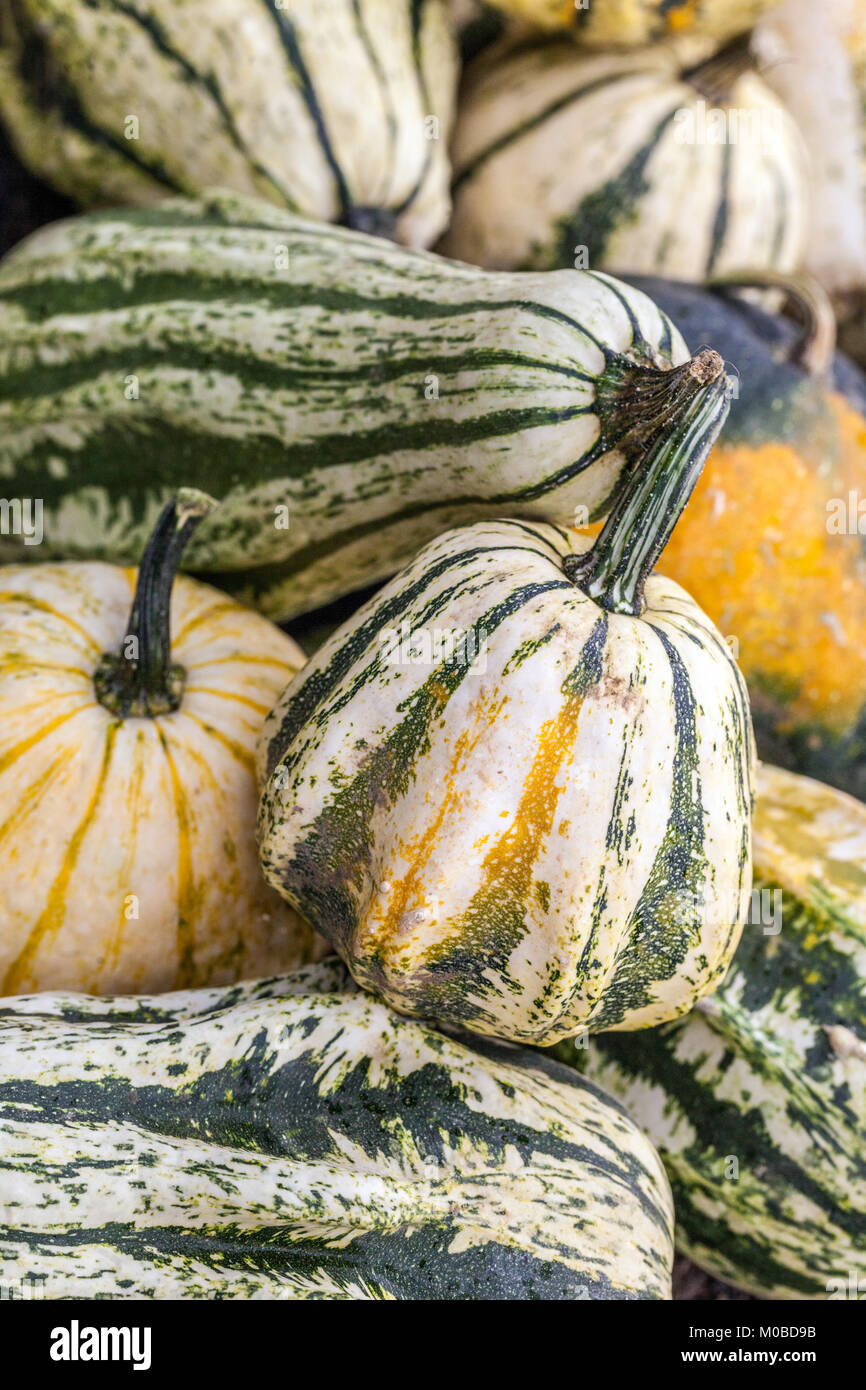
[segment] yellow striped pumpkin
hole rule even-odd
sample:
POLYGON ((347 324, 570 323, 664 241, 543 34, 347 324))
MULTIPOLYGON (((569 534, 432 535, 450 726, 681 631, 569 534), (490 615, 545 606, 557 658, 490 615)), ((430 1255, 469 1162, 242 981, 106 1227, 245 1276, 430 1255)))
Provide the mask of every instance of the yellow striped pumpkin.
POLYGON ((158 991, 183 985, 218 984, 297 965, 324 953, 310 927, 264 883, 255 852, 253 748, 262 720, 284 684, 304 663, 297 644, 268 622, 212 588, 183 577, 171 584, 182 547, 210 500, 184 492, 164 510, 142 562, 137 586, 136 571, 94 562, 0 567, 0 989, 5 994, 70 988, 98 993, 158 991))

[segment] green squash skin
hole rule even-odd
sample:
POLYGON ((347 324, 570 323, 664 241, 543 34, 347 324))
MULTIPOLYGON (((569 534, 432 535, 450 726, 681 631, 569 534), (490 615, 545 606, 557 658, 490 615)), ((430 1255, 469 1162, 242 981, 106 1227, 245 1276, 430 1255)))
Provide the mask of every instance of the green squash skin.
MULTIPOLYGON (((588 519, 606 514, 625 470, 645 457, 647 436, 666 419, 667 372, 688 357, 678 333, 645 297, 606 277, 572 271, 527 276, 493 275, 338 228, 304 221, 258 201, 217 194, 202 202, 178 200, 157 207, 87 216, 45 229, 13 252, 0 269, 0 478, 15 478, 16 492, 42 497, 45 516, 40 558, 89 558, 134 563, 161 507, 178 486, 202 486, 223 504, 196 536, 185 564, 277 619, 287 619, 387 575, 442 529, 502 513, 574 520, 578 506, 588 519)), ((0 537, 0 560, 32 560, 34 551, 12 535, 0 537)))
POLYGON ((776 1299, 846 1297, 850 1276, 866 1280, 866 864, 866 808, 837 793, 839 811, 826 823, 825 872, 805 817, 802 843, 792 841, 790 857, 815 874, 810 887, 799 887, 761 847, 762 791, 768 771, 778 789, 777 804, 795 805, 800 789, 817 785, 795 774, 764 768, 759 775, 756 817, 755 892, 781 894, 781 922, 779 934, 766 934, 754 911, 723 984, 686 1018, 635 1034, 611 1034, 558 1044, 550 1053, 587 1075, 621 1101, 658 1147, 671 1180, 676 1210, 678 1247, 712 1274, 760 1296, 776 1299), (839 842, 828 839, 834 826, 839 842))
POLYGON ((492 1045, 477 1049, 399 1016, 354 989, 342 965, 330 960, 289 977, 158 997, 99 999, 67 993, 3 1000, 0 1009, 0 1190, 6 1222, 0 1237, 0 1279, 44 1281, 44 1296, 56 1298, 596 1299, 670 1298, 672 1219, 669 1190, 658 1158, 618 1105, 568 1069, 527 1051, 492 1045))

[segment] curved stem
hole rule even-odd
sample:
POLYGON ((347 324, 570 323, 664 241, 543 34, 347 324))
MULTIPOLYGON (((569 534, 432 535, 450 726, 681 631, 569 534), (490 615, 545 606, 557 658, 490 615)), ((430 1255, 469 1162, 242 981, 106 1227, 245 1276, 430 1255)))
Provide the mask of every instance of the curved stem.
POLYGON ((708 454, 727 415, 731 392, 721 356, 711 349, 704 349, 680 370, 670 401, 667 424, 659 427, 642 464, 631 470, 595 543, 587 553, 567 556, 562 564, 567 578, 608 611, 638 616, 645 607, 643 588, 690 496, 708 454))
POLYGON ((736 37, 721 49, 694 65, 683 70, 680 75, 682 81, 689 83, 713 106, 725 106, 729 100, 734 83, 742 74, 755 66, 755 60, 751 50, 751 41, 749 33, 736 37))
POLYGON ((831 301, 819 282, 805 273, 787 275, 769 270, 746 271, 714 278, 707 283, 710 289, 721 291, 738 288, 779 291, 784 295, 786 308, 801 322, 802 330, 792 347, 785 355, 789 364, 800 367, 815 378, 827 376, 832 366, 836 345, 836 321, 831 301))
POLYGON ((94 676, 97 697, 104 706, 121 717, 161 715, 179 708, 186 676, 183 667, 171 663, 170 634, 171 592, 182 554, 193 532, 202 520, 217 504, 214 499, 195 489, 180 489, 175 498, 164 507, 148 540, 139 568, 136 587, 127 630, 119 653, 105 653, 94 676))

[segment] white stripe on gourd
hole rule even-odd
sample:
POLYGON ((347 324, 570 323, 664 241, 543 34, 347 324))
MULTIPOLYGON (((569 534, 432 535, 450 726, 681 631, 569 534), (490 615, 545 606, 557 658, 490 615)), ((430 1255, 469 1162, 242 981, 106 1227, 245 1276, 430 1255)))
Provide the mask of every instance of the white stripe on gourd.
POLYGON ((550 1042, 585 1028, 638 1028, 682 1013, 718 982, 736 945, 750 891, 751 726, 743 683, 718 632, 680 587, 650 573, 727 412, 727 389, 718 355, 704 351, 679 373, 679 404, 640 472, 630 475, 597 542, 541 524, 503 521, 453 531, 433 543, 328 640, 286 692, 264 724, 257 757, 264 787, 258 839, 266 876, 337 947, 358 981, 405 1012, 520 1041, 550 1042))

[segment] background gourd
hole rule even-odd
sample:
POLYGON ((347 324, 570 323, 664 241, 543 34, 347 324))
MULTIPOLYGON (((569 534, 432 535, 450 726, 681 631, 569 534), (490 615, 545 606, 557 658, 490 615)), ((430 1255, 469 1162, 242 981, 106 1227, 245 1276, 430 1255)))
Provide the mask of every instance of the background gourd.
POLYGON ((584 54, 566 39, 491 50, 466 71, 453 147, 455 210, 440 250, 459 259, 496 269, 548 269, 568 266, 696 280, 744 267, 793 270, 803 253, 807 226, 808 190, 802 140, 795 123, 751 66, 745 39, 710 57, 692 45, 664 45, 635 52, 584 54))
POLYGON ((668 1185, 656 1152, 615 1102, 565 1067, 523 1050, 496 1046, 481 1052, 398 1015, 353 988, 342 965, 328 961, 289 976, 224 989, 106 1000, 60 994, 8 1000, 0 1018, 0 1194, 7 1220, 0 1237, 0 1280, 31 1270, 48 1298, 210 1298, 490 1300, 669 1299, 673 1216, 668 1185))
POLYGON ((665 570, 694 596, 732 644, 749 689, 759 753, 765 758, 832 783, 866 799, 866 503, 866 377, 834 350, 832 312, 819 286, 802 278, 780 282, 805 326, 800 333, 787 321, 729 293, 649 279, 637 281, 681 328, 693 348, 710 341, 737 370, 738 392, 690 503, 665 552, 665 570))
POLYGON ((457 77, 457 57, 443 0, 209 0, 153 0, 146 6, 76 0, 11 0, 0 9, 0 113, 24 162, 84 207, 153 202, 173 192, 195 193, 212 184, 259 196, 300 214, 360 226, 415 246, 427 245, 444 229, 449 213, 447 149, 457 77))
POLYGON ((211 587, 181 577, 170 592, 179 550, 208 504, 199 494, 181 493, 177 506, 169 505, 144 559, 135 610, 136 572, 93 562, 0 567, 0 991, 7 994, 61 988, 106 993, 216 983, 298 965, 323 954, 324 944, 262 879, 253 838, 256 798, 252 761, 255 736, 279 689, 304 662, 292 639, 211 587))
POLYGON ((660 1149, 674 1189, 678 1245, 708 1271, 766 1298, 847 1298, 866 1272, 866 805, 812 780, 764 764, 758 769, 754 832, 755 905, 731 967, 720 988, 685 1019, 634 1035, 609 1034, 589 1039, 585 1047, 562 1044, 554 1054, 577 1065, 622 1102, 660 1149))

